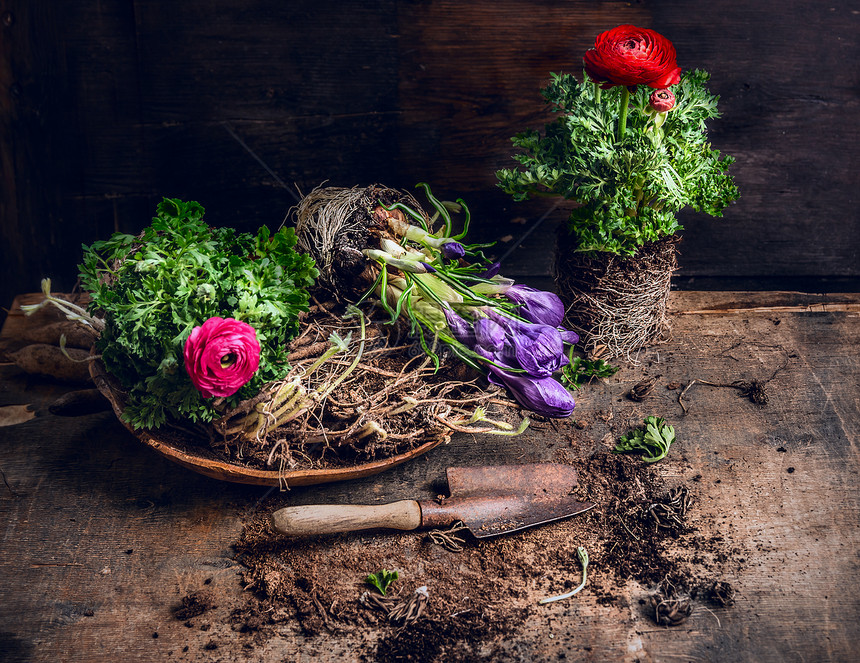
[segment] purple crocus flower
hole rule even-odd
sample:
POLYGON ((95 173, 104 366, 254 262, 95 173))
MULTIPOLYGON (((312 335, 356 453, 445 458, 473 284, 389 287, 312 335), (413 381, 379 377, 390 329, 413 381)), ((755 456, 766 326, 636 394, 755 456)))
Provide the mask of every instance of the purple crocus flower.
POLYGON ((570 362, 564 352, 564 344, 560 333, 556 328, 548 325, 530 323, 506 317, 491 311, 487 313, 492 320, 505 329, 507 339, 504 347, 500 353, 500 357, 509 364, 518 366, 534 377, 548 377, 570 362))
POLYGON ((504 294, 507 298, 521 306, 517 310, 518 315, 532 322, 551 326, 558 327, 564 319, 565 309, 563 302, 555 293, 535 289, 521 284, 511 286, 504 294))
POLYGON ((476 342, 478 346, 493 353, 500 351, 504 346, 507 335, 505 329, 498 323, 488 318, 479 318, 473 325, 476 342))
POLYGON ((452 260, 456 260, 464 257, 466 252, 465 248, 461 243, 452 240, 441 245, 440 249, 443 256, 447 259, 452 260))
POLYGON ((573 397, 562 385, 551 377, 552 373, 569 362, 563 351, 563 345, 559 331, 550 326, 527 323, 489 312, 490 317, 480 318, 471 324, 451 309, 446 307, 444 313, 452 334, 456 339, 488 360, 488 378, 493 383, 506 387, 522 406, 538 414, 553 418, 562 418, 570 416, 575 404, 573 397), (524 369, 525 373, 511 371, 515 364, 524 369))
POLYGON ((476 343, 475 333, 472 325, 446 305, 443 309, 446 320, 454 338, 471 349, 476 343))
POLYGON ((489 365, 491 382, 505 386, 522 406, 538 414, 552 418, 565 418, 571 415, 575 406, 574 397, 560 383, 551 377, 538 378, 530 377, 521 373, 509 373, 493 365, 489 365))
POLYGON ((506 330, 499 324, 487 318, 480 318, 472 324, 448 307, 444 311, 448 325, 455 339, 472 349, 480 352, 489 358, 504 347, 507 336, 506 330))
POLYGON ((557 327, 558 330, 565 344, 574 345, 578 343, 580 339, 580 337, 577 333, 562 327, 557 327))

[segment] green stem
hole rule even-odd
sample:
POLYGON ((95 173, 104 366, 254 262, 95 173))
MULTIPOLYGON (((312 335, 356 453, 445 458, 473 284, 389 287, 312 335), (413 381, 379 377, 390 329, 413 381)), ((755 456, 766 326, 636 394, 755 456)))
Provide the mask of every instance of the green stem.
POLYGON ((455 236, 450 239, 458 241, 462 239, 467 235, 469 228, 471 215, 469 210, 465 202, 461 199, 457 199, 457 203, 460 205, 465 215, 462 232, 455 236))
POLYGON ((37 304, 20 306, 21 311, 27 316, 31 315, 50 303, 61 311, 69 320, 81 323, 90 327, 98 332, 104 331, 105 327, 105 320, 92 316, 83 308, 65 300, 54 297, 51 293, 51 280, 47 278, 41 280, 41 289, 45 299, 37 304))
POLYGON ((618 135, 618 140, 622 141, 626 132, 626 127, 630 94, 629 89, 624 85, 622 93, 619 112, 618 135))
POLYGON ((360 362, 364 350, 366 339, 366 320, 363 314, 360 317, 360 328, 361 336, 359 340, 359 345, 356 356, 348 368, 321 393, 316 394, 312 396, 315 400, 319 401, 325 398, 345 379, 353 372, 360 362))
POLYGON ((426 222, 422 216, 404 204, 396 203, 389 207, 385 206, 380 199, 379 204, 387 211, 391 211, 397 209, 406 213, 418 222, 425 231, 429 231, 426 222))
POLYGON ((431 203, 441 215, 444 223, 443 236, 447 238, 451 235, 452 222, 450 214, 443 204, 432 193, 428 184, 424 182, 416 184, 416 188, 419 187, 423 188, 426 196, 431 203))

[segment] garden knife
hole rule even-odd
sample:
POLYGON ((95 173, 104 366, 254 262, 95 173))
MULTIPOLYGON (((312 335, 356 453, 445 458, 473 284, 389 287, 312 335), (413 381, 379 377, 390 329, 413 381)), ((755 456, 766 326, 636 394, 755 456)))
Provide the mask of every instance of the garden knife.
POLYGON ((326 534, 380 528, 411 530, 421 527, 438 528, 461 520, 476 538, 486 538, 518 531, 526 528, 576 515, 594 507, 595 503, 579 501, 571 494, 578 484, 577 470, 567 465, 547 463, 534 464, 448 468, 447 475, 450 497, 433 500, 405 500, 379 505, 308 505, 285 507, 274 512, 270 518, 275 529, 290 536, 326 534))

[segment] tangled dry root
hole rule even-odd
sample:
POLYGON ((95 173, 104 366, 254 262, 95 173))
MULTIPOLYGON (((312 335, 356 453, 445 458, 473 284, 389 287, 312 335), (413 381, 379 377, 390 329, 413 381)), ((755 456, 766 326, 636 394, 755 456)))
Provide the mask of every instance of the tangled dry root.
POLYGON ((388 206, 394 203, 404 203, 428 217, 412 195, 379 185, 366 187, 341 188, 335 187, 318 187, 302 199, 296 208, 296 232, 299 249, 313 257, 320 272, 319 283, 328 289, 339 299, 346 299, 363 294, 362 289, 374 280, 367 272, 368 263, 361 251, 366 248, 378 248, 378 237, 373 236, 384 230, 373 212, 380 202, 388 206))
POLYGON ((438 372, 429 357, 415 344, 398 334, 398 329, 341 318, 343 307, 320 306, 312 317, 305 321, 302 334, 291 343, 290 371, 286 378, 270 385, 253 399, 243 402, 214 424, 218 435, 234 457, 256 455, 267 467, 284 471, 318 466, 324 458, 328 464, 389 457, 407 451, 435 439, 444 439, 454 431, 489 433, 515 429, 519 422, 507 422, 517 408, 497 390, 479 388, 476 375, 454 374, 456 363, 447 361, 438 372), (335 352, 331 334, 347 342, 335 352), (474 417, 477 409, 486 417, 474 417))
POLYGON ((388 210, 400 202, 430 225, 430 219, 412 195, 378 185, 361 188, 318 187, 302 200, 296 209, 298 249, 312 256, 320 272, 316 294, 331 301, 316 305, 302 323, 302 333, 289 346, 290 371, 284 379, 270 384, 254 398, 241 403, 215 423, 216 439, 222 441, 229 456, 240 458, 252 455, 258 463, 284 471, 319 467, 321 463, 347 464, 394 456, 435 440, 446 439, 453 431, 512 434, 524 429, 528 421, 519 417, 518 407, 493 386, 484 388, 477 383, 482 377, 453 358, 446 360, 444 348, 433 348, 435 357, 428 356, 423 345, 409 336, 409 323, 390 324, 392 315, 380 308, 380 321, 374 321, 366 300, 361 311, 346 303, 361 300, 379 276, 379 266, 366 258, 362 250, 377 247, 388 232, 388 210))
POLYGON ((667 308, 672 273, 677 269, 677 237, 670 237, 645 245, 635 257, 625 258, 610 254, 588 254, 574 252, 569 234, 562 230, 559 237, 554 276, 558 293, 566 305, 568 324, 581 335, 586 351, 591 355, 606 358, 622 357, 632 362, 634 353, 645 346, 666 341, 670 329, 667 308))

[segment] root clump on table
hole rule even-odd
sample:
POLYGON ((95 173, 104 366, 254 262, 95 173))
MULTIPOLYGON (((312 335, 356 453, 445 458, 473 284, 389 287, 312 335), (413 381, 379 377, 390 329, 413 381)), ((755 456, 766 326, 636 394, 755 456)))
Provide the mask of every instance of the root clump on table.
MULTIPOLYGON (((376 278, 375 268, 361 251, 368 248, 379 248, 380 237, 388 235, 385 208, 398 204, 406 204, 422 216, 427 224, 430 220, 415 198, 409 194, 380 185, 373 185, 368 187, 343 188, 335 187, 319 187, 303 198, 296 209, 296 233, 300 250, 312 256, 320 273, 318 282, 340 301, 354 301, 363 296, 376 278)), ((393 209, 392 213, 404 218, 402 212, 393 209)))
POLYGON ((566 305, 568 322, 573 330, 581 334, 585 349, 590 355, 631 360, 637 351, 645 346, 665 341, 671 329, 667 309, 672 275, 677 268, 677 237, 668 237, 643 246, 635 257, 627 257, 604 253, 591 254, 576 252, 563 231, 560 236, 554 276, 558 293, 566 305))
POLYGON ((245 465, 286 470, 342 466, 393 456, 433 440, 445 441, 454 429, 483 433, 493 429, 470 421, 478 407, 500 420, 512 419, 511 428, 517 428, 514 404, 505 398, 504 393, 452 359, 440 350, 440 370, 401 327, 359 322, 357 318, 344 319, 345 305, 326 302, 317 305, 303 322, 303 333, 290 344, 290 374, 254 398, 241 404, 216 423, 211 446, 232 459, 241 460, 245 465), (346 342, 342 351, 333 352, 332 335, 346 342))

